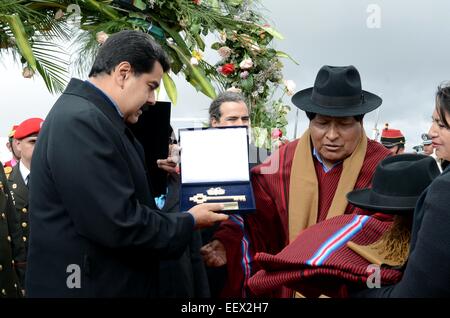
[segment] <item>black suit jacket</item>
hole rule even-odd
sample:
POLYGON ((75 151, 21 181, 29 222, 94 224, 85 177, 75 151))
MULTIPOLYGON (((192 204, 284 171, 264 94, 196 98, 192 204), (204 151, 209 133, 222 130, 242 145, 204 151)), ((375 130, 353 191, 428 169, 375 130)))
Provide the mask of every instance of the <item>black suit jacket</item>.
POLYGON ((179 257, 191 239, 193 224, 193 217, 186 213, 163 213, 156 208, 145 172, 144 155, 142 148, 109 100, 92 85, 73 78, 64 93, 55 104, 46 118, 34 150, 30 183, 30 235, 26 285, 29 297, 135 297, 156 296, 158 289, 158 270, 160 258, 179 257))
MULTIPOLYGON (((184 252, 179 259, 173 260, 165 260, 160 263, 160 286, 159 297, 168 298, 203 298, 210 297, 210 293, 206 271, 204 262, 200 254, 200 250, 202 243, 200 233, 198 230, 193 233, 192 239, 184 252)), ((168 176, 168 191, 165 204, 162 210, 167 213, 171 213, 179 211, 179 196, 180 182, 179 177, 168 176)))

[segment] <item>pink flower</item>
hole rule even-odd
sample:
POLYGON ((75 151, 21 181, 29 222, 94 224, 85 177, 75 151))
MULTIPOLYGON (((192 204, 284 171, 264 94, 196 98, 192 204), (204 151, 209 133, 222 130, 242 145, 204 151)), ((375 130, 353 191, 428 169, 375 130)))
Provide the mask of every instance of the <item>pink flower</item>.
POLYGON ((277 139, 282 137, 283 135, 282 131, 278 128, 274 128, 272 131, 272 139, 277 139))
POLYGON ((228 63, 222 66, 220 71, 223 75, 227 76, 235 72, 235 68, 234 64, 230 63, 228 63))
POLYGON ((239 65, 239 66, 242 70, 246 70, 252 68, 253 66, 253 62, 251 58, 247 58, 243 60, 239 65))
POLYGON ((228 47, 227 46, 223 46, 218 49, 218 54, 224 59, 228 59, 226 58, 230 57, 231 53, 232 50, 228 47))
POLYGON ((64 17, 64 13, 60 8, 55 14, 54 18, 55 20, 59 20, 63 18, 64 17))
POLYGON ((244 71, 240 73, 240 78, 245 79, 247 79, 249 75, 249 72, 248 71, 244 71))
POLYGON ((196 5, 200 5, 202 1, 203 0, 193 0, 193 1, 196 5))

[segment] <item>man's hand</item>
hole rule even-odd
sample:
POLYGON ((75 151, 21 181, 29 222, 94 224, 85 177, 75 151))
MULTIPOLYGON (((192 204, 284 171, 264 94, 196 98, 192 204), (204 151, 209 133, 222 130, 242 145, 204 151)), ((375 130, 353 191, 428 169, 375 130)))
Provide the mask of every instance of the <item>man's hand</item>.
POLYGON ((173 159, 172 157, 168 157, 167 159, 158 159, 157 162, 157 167, 165 171, 170 174, 178 174, 178 168, 177 164, 173 159))
POLYGON ((213 241, 203 246, 200 250, 201 253, 203 257, 203 259, 205 263, 208 267, 219 267, 225 265, 227 262, 226 255, 226 251, 224 245, 218 240, 213 240, 213 241))
POLYGON ((179 174, 179 168, 178 164, 180 160, 180 153, 181 147, 180 147, 176 144, 173 144, 169 145, 169 155, 167 159, 158 159, 157 162, 158 168, 159 168, 165 171, 170 174, 179 174))
POLYGON ((188 212, 194 217, 196 225, 196 229, 199 229, 212 226, 217 222, 223 221, 228 219, 228 215, 214 212, 215 211, 220 211, 224 208, 223 204, 219 203, 205 203, 194 206, 188 212))

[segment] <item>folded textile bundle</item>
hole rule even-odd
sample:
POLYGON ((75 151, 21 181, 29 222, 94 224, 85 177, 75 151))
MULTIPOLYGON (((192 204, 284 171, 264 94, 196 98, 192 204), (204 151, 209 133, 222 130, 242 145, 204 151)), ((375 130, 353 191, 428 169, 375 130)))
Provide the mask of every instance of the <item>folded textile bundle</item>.
MULTIPOLYGON (((256 295, 263 295, 273 289, 283 286, 296 290, 309 297, 318 296, 324 294, 331 296, 342 296, 343 286, 367 288, 366 283, 369 277, 374 274, 374 266, 366 259, 349 248, 346 244, 350 241, 360 245, 369 245, 379 240, 382 236, 392 225, 390 219, 364 215, 341 215, 314 225, 302 231, 295 240, 276 255, 272 255, 264 253, 258 253, 255 258, 262 268, 249 281, 248 286, 256 295)), ((379 279, 381 285, 393 284, 400 280, 402 273, 398 268, 381 267, 379 279)))

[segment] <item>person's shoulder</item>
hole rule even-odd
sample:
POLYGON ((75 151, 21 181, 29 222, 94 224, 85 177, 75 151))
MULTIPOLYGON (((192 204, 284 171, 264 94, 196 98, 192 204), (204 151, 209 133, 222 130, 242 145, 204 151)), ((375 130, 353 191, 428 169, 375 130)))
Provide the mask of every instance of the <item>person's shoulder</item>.
POLYGON ((443 173, 433 180, 426 191, 427 191, 425 200, 429 203, 432 204, 439 202, 438 204, 441 204, 441 202, 445 202, 446 205, 450 194, 450 169, 446 169, 443 173))
POLYGON ((441 185, 447 187, 449 192, 450 192, 450 169, 448 168, 446 168, 431 184, 431 186, 441 185))
POLYGON ((18 173, 20 174, 19 164, 17 164, 13 167, 5 167, 4 169, 6 177, 8 181, 9 182, 10 182, 15 179, 18 173), (6 169, 9 168, 11 169, 6 169))

